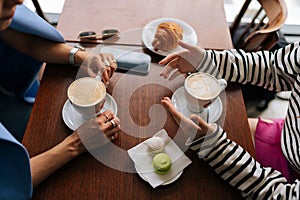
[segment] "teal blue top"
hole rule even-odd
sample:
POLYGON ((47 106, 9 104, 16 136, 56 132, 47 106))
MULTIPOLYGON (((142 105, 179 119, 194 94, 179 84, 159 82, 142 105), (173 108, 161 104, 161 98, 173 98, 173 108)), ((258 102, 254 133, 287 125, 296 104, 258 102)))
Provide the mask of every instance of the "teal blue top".
MULTIPOLYGON (((5 89, 18 95, 23 96, 24 92, 30 87, 40 68, 42 64, 42 62, 26 55, 12 48, 5 43, 5 41, 0 40, 0 86, 5 89)), ((57 42, 64 43, 65 41, 62 35, 51 25, 29 9, 24 5, 18 5, 10 27, 11 28, 18 31, 39 36, 43 38, 57 42)))
POLYGON ((21 143, 20 143, 8 132, 4 126, 0 122, 0 156, 1 160, 0 169, 0 199, 19 200, 30 199, 32 195, 32 184, 30 168, 29 158, 28 154, 26 150, 21 143))
POLYGON ((56 42, 65 42, 65 41, 62 35, 58 32, 56 28, 55 28, 25 6, 26 5, 20 4, 22 5, 18 5, 14 16, 11 25, 10 23, 10 28, 17 30, 17 31, 36 35, 56 42))
MULTIPOLYGON (((0 160, 1 158, 0 167, 0 199, 18 200, 31 199, 32 195, 32 184, 29 157, 25 147, 15 139, 0 122, 0 160)), ((42 62, 25 55, 22 53, 8 46, 5 42, 0 40, 0 86, 10 91, 20 94, 29 86, 35 77, 39 70, 42 62)), ((18 5, 10 27, 18 31, 36 35, 56 42, 65 42, 65 41, 61 34, 52 26, 30 10, 24 5, 18 5)))

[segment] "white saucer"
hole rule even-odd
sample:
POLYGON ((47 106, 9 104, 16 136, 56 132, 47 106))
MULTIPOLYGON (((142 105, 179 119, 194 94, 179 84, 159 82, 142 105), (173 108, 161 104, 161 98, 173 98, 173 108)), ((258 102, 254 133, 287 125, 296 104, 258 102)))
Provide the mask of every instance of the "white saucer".
MULTIPOLYGON (((183 170, 181 171, 175 176, 169 180, 163 183, 162 185, 167 185, 172 183, 178 179, 181 175, 183 172, 183 170)), ((139 175, 144 181, 148 182, 146 178, 141 174, 143 173, 140 173, 136 166, 137 165, 134 165, 136 170, 139 175)))
MULTIPOLYGON (((69 100, 67 100, 64 105, 62 110, 62 114, 63 120, 68 127, 72 130, 76 130, 81 124, 83 124, 86 120, 81 114, 76 111, 72 105, 69 100)), ((115 101, 111 95, 107 94, 104 106, 103 107, 100 112, 104 112, 104 111, 109 109, 110 111, 111 109, 115 116, 116 114, 117 116, 117 105, 115 101)))
POLYGON ((183 114, 185 116, 189 118, 192 115, 190 114, 195 114, 199 115, 202 119, 207 120, 207 113, 209 110, 209 118, 208 122, 211 123, 216 122, 220 117, 222 113, 223 109, 222 103, 220 98, 218 97, 209 107, 211 108, 207 109, 207 108, 203 111, 200 113, 195 113, 191 111, 187 108, 187 105, 184 92, 184 87, 182 86, 175 91, 171 98, 172 102, 177 110, 183 114))

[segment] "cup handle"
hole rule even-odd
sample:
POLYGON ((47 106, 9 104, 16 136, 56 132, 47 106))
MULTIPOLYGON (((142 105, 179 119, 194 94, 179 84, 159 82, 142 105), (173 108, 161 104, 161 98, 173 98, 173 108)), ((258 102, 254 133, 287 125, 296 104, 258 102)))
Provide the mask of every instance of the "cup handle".
POLYGON ((220 87, 220 91, 223 91, 227 86, 227 81, 224 79, 220 79, 218 80, 220 87))

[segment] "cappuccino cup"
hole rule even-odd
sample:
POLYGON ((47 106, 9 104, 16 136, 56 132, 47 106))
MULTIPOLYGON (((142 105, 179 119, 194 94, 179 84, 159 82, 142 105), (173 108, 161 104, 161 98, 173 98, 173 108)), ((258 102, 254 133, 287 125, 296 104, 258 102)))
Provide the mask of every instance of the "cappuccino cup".
POLYGON ((72 82, 68 88, 67 94, 68 98, 72 105, 78 113, 80 113, 84 118, 89 119, 99 113, 100 111, 103 107, 105 102, 106 92, 106 88, 104 83, 97 79, 90 77, 83 77, 85 78, 80 78, 72 82))
POLYGON ((227 83, 225 79, 217 79, 213 76, 207 73, 199 72, 198 73, 194 73, 190 75, 185 79, 184 86, 184 92, 187 103, 187 108, 192 112, 197 113, 201 112, 213 102, 226 87, 227 83))

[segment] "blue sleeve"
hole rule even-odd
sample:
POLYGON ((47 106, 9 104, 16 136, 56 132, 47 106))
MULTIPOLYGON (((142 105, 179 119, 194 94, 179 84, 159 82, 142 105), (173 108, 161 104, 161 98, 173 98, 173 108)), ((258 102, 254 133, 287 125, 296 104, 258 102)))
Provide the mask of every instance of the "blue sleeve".
MULTIPOLYGON (((1 62, 0 67, 0 86, 6 90, 11 91, 18 94, 18 95, 23 96, 25 92, 32 83, 42 64, 43 63, 22 53, 8 46, 4 41, 0 41, 0 58, 1 62)), ((43 38, 58 42, 64 43, 65 41, 62 35, 51 25, 29 9, 24 4, 18 5, 10 27, 11 28, 17 31, 35 35, 39 36, 43 38)))
POLYGON ((55 28, 36 14, 24 5, 22 4, 18 5, 15 14, 9 27, 20 32, 28 33, 29 34, 33 34, 41 37, 47 39, 57 42, 61 42, 64 43, 65 41, 62 35, 58 32, 56 28, 55 28))
POLYGON ((0 68, 0 86, 8 91, 15 93, 19 96, 23 96, 24 93, 31 84, 40 69, 42 62, 39 61, 22 53, 11 47, 1 40, 0 41, 0 61, 1 59, 0 68))
POLYGON ((31 177, 29 157, 27 152, 25 148, 6 130, 4 126, 0 123, 0 157, 1 161, 0 168, 0 199, 31 199, 32 195, 32 182, 31 177))

